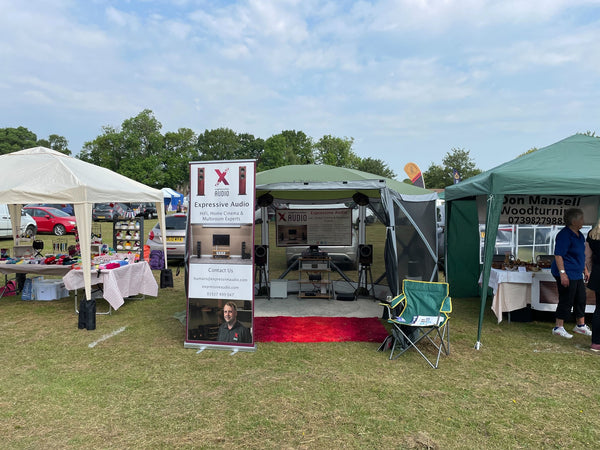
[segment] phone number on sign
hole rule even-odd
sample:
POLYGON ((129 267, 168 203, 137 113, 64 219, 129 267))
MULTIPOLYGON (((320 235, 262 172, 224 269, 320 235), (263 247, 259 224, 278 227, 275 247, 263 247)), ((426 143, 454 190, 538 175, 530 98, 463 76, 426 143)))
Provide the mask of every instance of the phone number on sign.
POLYGON ((533 216, 508 216, 507 223, 513 225, 564 225, 563 217, 547 217, 533 216))

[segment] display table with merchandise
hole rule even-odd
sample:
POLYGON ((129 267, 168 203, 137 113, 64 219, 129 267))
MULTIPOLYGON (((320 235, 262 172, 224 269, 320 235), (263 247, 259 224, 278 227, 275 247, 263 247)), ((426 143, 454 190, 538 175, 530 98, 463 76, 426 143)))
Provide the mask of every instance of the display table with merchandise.
MULTIPOLYGON (((147 295, 156 297, 158 294, 158 285, 149 265, 145 260, 137 263, 130 263, 116 268, 106 269, 92 269, 92 285, 102 284, 102 297, 107 300, 110 306, 116 310, 124 304, 124 299, 128 297, 139 295, 147 295)), ((84 287, 84 282, 83 271, 80 269, 73 269, 62 278, 66 288, 70 290, 76 290, 84 287)))
MULTIPOLYGON (((536 272, 527 271, 492 269, 491 268, 488 286, 493 290, 493 299, 491 308, 495 314, 499 324, 503 319, 503 312, 508 313, 525 308, 530 305, 533 310, 546 311, 555 311, 558 300, 558 296, 556 288, 556 282, 549 269, 543 269, 536 272)), ((587 290, 587 300, 586 313, 593 313, 595 306, 595 298, 592 291, 587 290)), ((481 275, 479 281, 480 285, 482 281, 481 275)))

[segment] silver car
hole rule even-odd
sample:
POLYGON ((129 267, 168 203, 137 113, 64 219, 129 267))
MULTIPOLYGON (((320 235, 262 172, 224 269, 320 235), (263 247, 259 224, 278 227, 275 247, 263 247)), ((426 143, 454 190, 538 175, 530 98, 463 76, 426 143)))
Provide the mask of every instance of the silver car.
MULTIPOLYGON (((166 227, 165 231, 167 248, 167 259, 183 259, 185 255, 187 220, 187 214, 176 214, 165 217, 166 227)), ((158 223, 149 231, 148 239, 146 243, 150 248, 150 250, 163 250, 163 241, 159 224, 158 223)))

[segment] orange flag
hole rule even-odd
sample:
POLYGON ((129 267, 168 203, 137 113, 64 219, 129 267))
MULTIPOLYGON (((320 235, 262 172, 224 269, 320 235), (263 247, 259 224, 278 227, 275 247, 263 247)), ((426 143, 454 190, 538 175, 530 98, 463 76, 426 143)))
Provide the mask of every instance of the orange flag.
POLYGON ((420 168, 414 163, 410 162, 404 166, 404 170, 410 179, 413 185, 423 188, 425 188, 425 185, 420 168))

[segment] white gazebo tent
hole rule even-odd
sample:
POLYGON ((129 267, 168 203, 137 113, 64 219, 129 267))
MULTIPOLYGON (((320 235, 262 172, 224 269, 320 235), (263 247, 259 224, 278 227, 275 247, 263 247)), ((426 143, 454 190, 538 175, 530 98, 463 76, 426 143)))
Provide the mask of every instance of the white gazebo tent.
MULTIPOLYGON (((78 230, 81 250, 82 267, 89 270, 83 270, 86 298, 91 299, 91 252, 90 243, 91 239, 92 207, 93 203, 118 202, 155 202, 161 228, 165 230, 165 216, 162 192, 109 170, 44 147, 35 147, 0 156, 0 165, 2 172, 0 179, 0 203, 8 204, 11 217, 14 238, 20 228, 21 208, 26 203, 73 203, 78 230)), ((166 269, 166 243, 163 243, 165 258, 166 269)))

